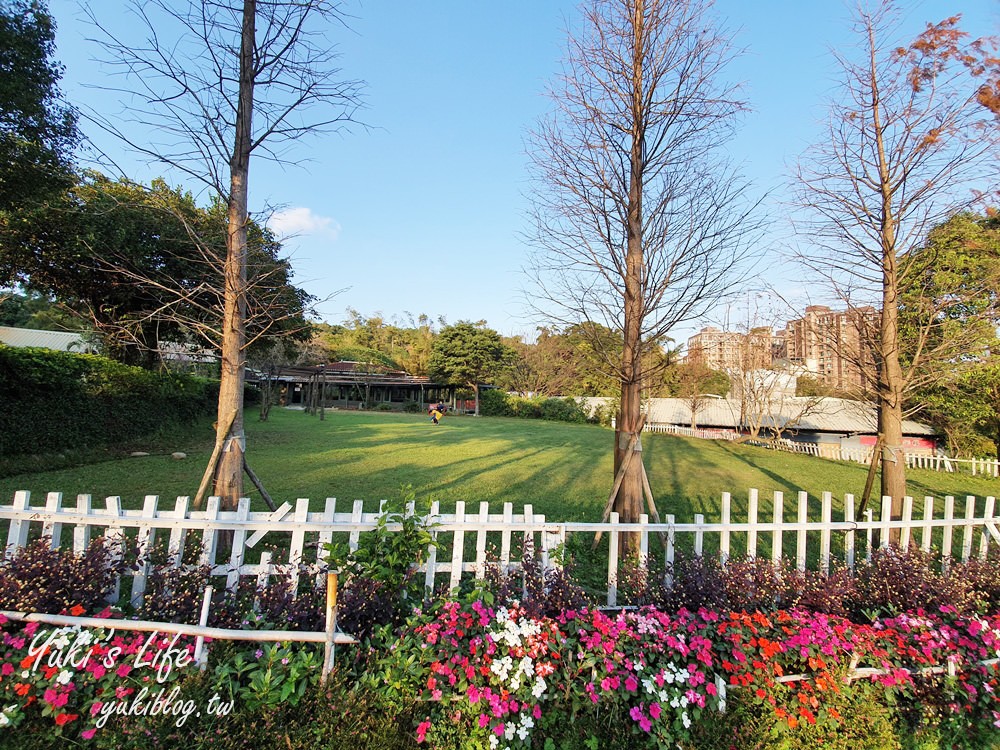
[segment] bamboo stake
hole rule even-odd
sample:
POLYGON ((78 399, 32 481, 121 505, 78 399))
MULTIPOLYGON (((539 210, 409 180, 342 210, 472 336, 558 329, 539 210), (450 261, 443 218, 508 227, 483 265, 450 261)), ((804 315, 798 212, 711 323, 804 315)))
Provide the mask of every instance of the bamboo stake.
POLYGON ((857 512, 860 517, 865 511, 873 486, 875 476, 876 468, 880 463, 883 439, 883 435, 879 432, 874 448, 863 494, 857 512))
POLYGON ((263 499, 271 511, 276 511, 277 507, 272 498, 264 487, 261 481, 246 461, 246 456, 244 452, 243 459, 243 466, 244 470, 254 485, 260 493, 263 499))
MULTIPOLYGON (((661 520, 656 507, 644 463, 641 464, 642 473, 643 489, 647 502, 649 511, 657 525, 661 524, 661 520)), ((661 529, 658 533, 664 546, 666 546, 666 534, 661 529)))
POLYGON ((328 572, 327 577, 326 629, 326 640, 324 652, 324 663, 321 678, 321 685, 326 686, 329 673, 332 669, 335 652, 335 646, 334 637, 336 625, 336 617, 338 576, 337 572, 328 572))
MULTIPOLYGON (((205 639, 203 635, 199 635, 196 639, 194 658, 201 671, 205 671, 208 663, 207 650, 204 650, 204 643, 205 639)), ((199 626, 203 628, 207 626, 213 588, 211 585, 207 585, 204 594, 202 607, 199 620, 199 626)))
POLYGON ((221 441, 217 439, 216 443, 195 497, 193 505, 194 509, 200 509, 209 483, 214 475, 222 451, 236 417, 236 413, 234 411, 230 416, 221 441))
MULTIPOLYGON (((625 452, 625 457, 616 474, 612 489, 602 516, 602 523, 607 522, 614 505, 614 502, 628 468, 636 451, 636 447, 645 423, 646 415, 642 413, 636 430, 631 436, 625 452)), ((598 531, 591 549, 596 549, 603 535, 603 531, 598 531)))

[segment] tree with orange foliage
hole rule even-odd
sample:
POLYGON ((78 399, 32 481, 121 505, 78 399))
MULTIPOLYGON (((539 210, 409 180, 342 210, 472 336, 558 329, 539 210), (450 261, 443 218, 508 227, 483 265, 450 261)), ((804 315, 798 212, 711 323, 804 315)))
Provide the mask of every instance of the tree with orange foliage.
MULTIPOLYGON (((825 137, 805 154, 798 166, 799 199, 806 219, 799 228, 809 242, 798 254, 807 267, 829 282, 834 293, 852 309, 872 304, 881 311, 869 335, 874 364, 868 373, 877 392, 878 430, 881 437, 881 494, 892 498, 893 517, 901 515, 906 483, 902 430, 904 396, 927 367, 963 352, 960 335, 941 342, 942 346, 903 351, 900 316, 904 293, 921 279, 921 266, 912 260, 933 227, 973 203, 996 184, 996 158, 1000 135, 995 120, 1000 100, 1000 66, 995 38, 970 40, 955 17, 931 25, 910 44, 902 46, 892 40, 899 35, 900 10, 895 0, 881 0, 874 9, 858 9, 853 28, 861 44, 856 59, 837 54, 843 74, 841 90, 832 103, 825 137)), ((943 306, 954 303, 944 296, 922 298, 927 307, 922 317, 928 332, 943 318, 943 306)))

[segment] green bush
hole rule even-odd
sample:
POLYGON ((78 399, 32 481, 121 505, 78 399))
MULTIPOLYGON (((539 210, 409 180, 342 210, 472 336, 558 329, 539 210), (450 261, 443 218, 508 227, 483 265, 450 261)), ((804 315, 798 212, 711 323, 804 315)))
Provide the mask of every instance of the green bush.
POLYGON ((588 416, 582 407, 572 398, 522 397, 505 393, 499 390, 492 389, 482 392, 480 399, 480 413, 486 416, 509 416, 522 418, 579 423, 588 422, 588 416))
POLYGON ((511 408, 510 401, 511 397, 506 393, 498 389, 487 389, 480 392, 480 414, 484 416, 514 416, 511 408))
POLYGON ((109 446, 123 444, 181 424, 189 424, 201 417, 214 412, 218 389, 217 383, 201 378, 165 373, 156 373, 124 365, 102 357, 32 348, 14 348, 0 345, 0 401, 6 405, 0 412, 0 455, 11 456, 56 452, 69 448, 109 446))

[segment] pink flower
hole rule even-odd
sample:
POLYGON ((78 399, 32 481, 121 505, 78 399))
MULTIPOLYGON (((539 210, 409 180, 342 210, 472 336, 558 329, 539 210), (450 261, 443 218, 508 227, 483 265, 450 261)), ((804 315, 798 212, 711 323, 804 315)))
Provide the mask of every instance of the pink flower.
POLYGON ((504 735, 505 727, 504 723, 498 723, 493 729, 494 734, 499 737, 501 737, 504 735))
POLYGON ((431 722, 426 720, 420 723, 417 728, 417 742, 422 743, 425 739, 427 731, 431 728, 431 722))
POLYGON ((650 716, 654 719, 659 719, 661 712, 661 708, 659 703, 653 702, 650 707, 649 712, 650 716))
POLYGON ((81 732, 81 737, 86 740, 91 740, 95 735, 98 729, 92 728, 81 732))
POLYGON ((625 681, 625 687, 627 691, 631 692, 635 692, 638 687, 638 682, 633 675, 629 675, 625 681))
POLYGON ((129 664, 121 664, 116 671, 117 676, 125 678, 131 672, 132 668, 129 664))
POLYGON ((4 676, 8 676, 14 673, 15 670, 13 664, 5 662, 0 669, 0 673, 4 676))
POLYGON ((485 728, 489 723, 489 717, 485 714, 480 714, 478 722, 480 728, 485 728))
POLYGON ((33 636, 37 630, 40 624, 39 622, 32 622, 25 626, 24 631, 27 636, 33 636))

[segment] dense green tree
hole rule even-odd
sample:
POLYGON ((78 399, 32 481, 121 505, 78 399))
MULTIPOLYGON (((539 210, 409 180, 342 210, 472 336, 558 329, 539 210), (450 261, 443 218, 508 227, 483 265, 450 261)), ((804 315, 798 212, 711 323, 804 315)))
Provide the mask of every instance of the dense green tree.
POLYGON ((436 333, 435 327, 430 317, 424 314, 415 319, 408 313, 405 321, 395 320, 387 322, 379 312, 367 318, 354 308, 348 308, 346 320, 341 324, 322 323, 315 326, 312 339, 302 352, 302 361, 312 364, 348 359, 358 361, 378 361, 391 368, 404 370, 412 375, 427 375, 429 358, 436 333), (357 360, 355 354, 359 352, 368 352, 363 360, 357 360))
POLYGON ((961 212, 933 229, 924 243, 904 260, 913 282, 903 295, 900 310, 901 360, 908 365, 915 360, 921 365, 912 369, 913 385, 906 407, 937 428, 946 437, 950 449, 957 454, 981 454, 985 445, 996 442, 1000 404, 995 379, 1000 371, 995 357, 1000 348, 995 332, 1000 319, 1000 218, 961 212), (935 352, 950 351, 952 356, 927 357, 923 352, 935 352), (957 340, 962 346, 956 351, 953 345, 957 340))
POLYGON ((0 325, 21 328, 44 330, 84 330, 86 326, 85 322, 66 307, 41 294, 33 293, 20 294, 12 293, 0 293, 0 325))
MULTIPOLYGON (((157 179, 149 188, 90 172, 62 196, 20 212, 17 218, 0 216, 0 283, 16 283, 61 301, 88 319, 103 339, 107 353, 125 363, 153 365, 159 344, 167 341, 216 348, 220 345, 222 285, 220 258, 225 256, 226 208, 218 202, 207 208, 199 207, 192 196, 157 179)), ((248 347, 277 335, 305 335, 308 325, 305 316, 311 297, 291 284, 291 265, 281 255, 281 246, 269 230, 251 221, 248 230, 249 295, 247 299, 248 347)))
POLYGON ((509 364, 514 356, 512 350, 504 344, 499 334, 481 323, 463 321, 443 328, 434 342, 429 363, 429 376, 437 382, 470 387, 475 395, 475 414, 479 415, 479 384, 492 382, 509 364))
POLYGON ((71 183, 71 153, 78 139, 75 112, 61 101, 58 84, 63 68, 52 59, 55 49, 55 24, 44 3, 39 0, 1 0, 0 5, 0 212, 13 210, 43 200, 54 192, 59 192, 71 183))

